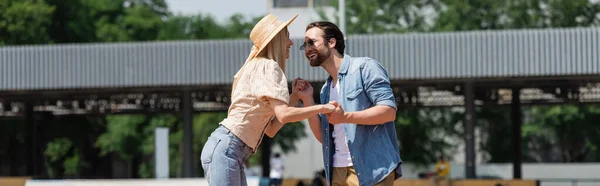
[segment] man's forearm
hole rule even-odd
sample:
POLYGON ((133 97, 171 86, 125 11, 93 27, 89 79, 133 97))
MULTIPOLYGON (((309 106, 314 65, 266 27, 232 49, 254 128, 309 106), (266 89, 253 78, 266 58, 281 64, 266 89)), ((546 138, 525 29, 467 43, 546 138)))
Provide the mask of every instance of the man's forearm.
MULTIPOLYGON (((322 133, 320 127, 321 123, 320 119, 318 115, 313 115, 315 116, 310 116, 308 119, 309 125, 313 134, 317 140, 321 143, 322 143, 322 133)), ((306 106, 311 106, 315 104, 313 98, 309 98, 307 99, 303 99, 303 104, 306 108, 306 106)))
POLYGON ((390 121, 394 121, 396 117, 396 110, 390 106, 378 105, 362 111, 352 112, 348 112, 344 113, 344 123, 352 123, 366 125, 376 125, 385 123, 390 121))

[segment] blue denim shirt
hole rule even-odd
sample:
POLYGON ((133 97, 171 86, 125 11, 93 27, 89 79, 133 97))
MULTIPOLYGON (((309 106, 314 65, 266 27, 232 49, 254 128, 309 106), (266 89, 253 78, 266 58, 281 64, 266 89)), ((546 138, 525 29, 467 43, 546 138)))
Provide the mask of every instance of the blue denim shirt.
MULTIPOLYGON (((360 185, 374 185, 386 178, 392 171, 396 171, 395 178, 397 179, 402 175, 401 168, 401 160, 399 150, 399 144, 395 128, 394 120, 380 125, 371 125, 349 124, 344 127, 354 169, 356 170, 360 185)), ((346 54, 344 58, 338 75, 338 79, 340 87, 339 92, 339 102, 345 112, 361 111, 377 105, 383 105, 390 106, 397 109, 393 92, 390 85, 390 81, 386 71, 378 61, 365 57, 352 57, 346 54)), ((328 185, 331 185, 331 179, 334 153, 333 126, 329 123, 324 115, 320 115, 321 123, 323 159, 324 160, 326 177, 328 185)), ((329 102, 329 95, 332 78, 330 76, 323 86, 320 93, 320 101, 323 105, 329 102)))

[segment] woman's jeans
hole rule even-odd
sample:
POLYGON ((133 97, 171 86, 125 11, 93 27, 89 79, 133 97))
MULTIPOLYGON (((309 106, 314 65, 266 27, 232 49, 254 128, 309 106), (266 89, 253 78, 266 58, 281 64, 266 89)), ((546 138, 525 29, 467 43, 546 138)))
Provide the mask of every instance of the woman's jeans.
POLYGON ((210 185, 227 186, 231 185, 234 186, 247 186, 247 183, 244 168, 245 161, 252 153, 253 150, 221 124, 209 137, 203 148, 201 155, 201 160, 202 166, 205 172, 205 177, 210 185))

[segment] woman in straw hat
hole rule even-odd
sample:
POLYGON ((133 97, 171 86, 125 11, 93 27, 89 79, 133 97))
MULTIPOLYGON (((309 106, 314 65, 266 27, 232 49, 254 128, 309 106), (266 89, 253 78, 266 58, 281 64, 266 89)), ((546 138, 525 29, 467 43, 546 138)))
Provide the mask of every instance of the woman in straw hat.
POLYGON ((228 112, 228 116, 221 122, 219 127, 211 134, 203 148, 201 155, 201 162, 207 179, 210 185, 246 185, 246 181, 243 164, 250 155, 255 152, 264 134, 273 137, 285 123, 299 121, 320 113, 329 113, 335 111, 335 106, 329 104, 298 108, 289 105, 294 105, 298 100, 294 90, 289 94, 285 73, 286 60, 289 56, 289 50, 292 44, 287 27, 298 15, 286 22, 282 22, 274 16, 269 14, 259 21, 251 31, 250 38, 253 44, 250 54, 244 64, 234 77, 232 91, 231 105, 228 112))

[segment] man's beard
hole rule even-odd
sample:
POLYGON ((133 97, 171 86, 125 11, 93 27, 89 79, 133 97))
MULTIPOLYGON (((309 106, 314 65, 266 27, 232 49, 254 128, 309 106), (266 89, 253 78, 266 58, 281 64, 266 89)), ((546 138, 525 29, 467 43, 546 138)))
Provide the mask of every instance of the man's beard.
POLYGON ((321 66, 321 65, 326 59, 330 57, 331 53, 331 49, 327 48, 327 50, 324 54, 317 50, 317 54, 315 59, 309 59, 310 65, 313 67, 321 66))

